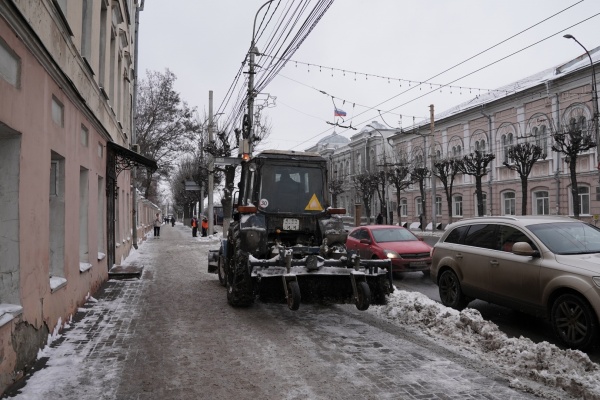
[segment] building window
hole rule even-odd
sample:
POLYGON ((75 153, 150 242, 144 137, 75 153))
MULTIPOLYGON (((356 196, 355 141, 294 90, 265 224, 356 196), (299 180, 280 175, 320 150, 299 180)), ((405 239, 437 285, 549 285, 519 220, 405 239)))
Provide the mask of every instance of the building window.
POLYGON ((406 198, 404 198, 400 200, 400 215, 403 217, 407 217, 408 215, 408 203, 406 198))
POLYGON ((534 215, 549 215, 549 200, 548 191, 538 191, 533 193, 533 197, 534 215))
POLYGON ((81 135, 81 142, 82 146, 87 147, 88 147, 89 141, 89 132, 87 128, 83 125, 82 124, 80 133, 81 135))
POLYGON ((50 175, 50 180, 49 191, 50 189, 49 195, 52 196, 57 196, 59 193, 59 186, 58 177, 60 172, 59 167, 59 161, 55 160, 51 160, 50 175))
POLYGON ((486 148, 485 147, 485 140, 482 139, 475 142, 475 150, 481 152, 485 152, 486 148))
POLYGON ((503 200, 503 215, 516 215, 516 197, 514 192, 507 192, 502 194, 503 200))
POLYGON ((509 150, 513 145, 513 135, 514 134, 510 133, 506 135, 502 135, 501 139, 503 152, 503 156, 504 162, 510 163, 514 162, 509 157, 509 150))
POLYGON ((453 216, 457 216, 459 217, 463 215, 463 205, 462 196, 460 195, 456 195, 452 197, 453 207, 453 216))
POLYGON ((460 145, 457 145, 452 147, 452 154, 454 158, 458 158, 461 157, 462 153, 462 150, 460 145))
MULTIPOLYGON (((580 205, 580 209, 579 214, 582 215, 589 215, 590 211, 590 188, 586 186, 578 186, 578 193, 580 205)), ((571 195, 570 197, 570 202, 571 214, 574 215, 571 195)))
MULTIPOLYGON (((66 211, 65 198, 65 159, 55 152, 51 152, 51 156, 49 209, 50 213, 49 230, 49 236, 50 240, 49 247, 50 274, 51 278, 56 277, 64 277, 65 251, 65 234, 66 230, 65 221, 66 211)), ((56 287, 56 283, 51 283, 52 288, 56 287)))
POLYGON ((64 107, 63 105, 56 97, 52 96, 52 118, 55 123, 60 127, 64 127, 64 107))
POLYGON ((0 77, 1 77, 14 87, 19 88, 20 86, 20 79, 21 63, 19 58, 0 37, 0 77))
POLYGON ((103 158, 103 147, 102 143, 98 143, 98 154, 99 158, 103 158))
POLYGON ((423 214, 423 206, 421 197, 417 197, 415 200, 415 205, 416 215, 419 216, 422 214, 423 214))
POLYGON ((543 154, 547 154, 547 129, 545 125, 541 125, 540 127, 533 128, 532 133, 534 137, 535 143, 536 145, 542 149, 543 154))
POLYGON ((442 214, 442 197, 440 196, 436 196, 436 206, 435 204, 436 212, 436 216, 441 216, 442 214))

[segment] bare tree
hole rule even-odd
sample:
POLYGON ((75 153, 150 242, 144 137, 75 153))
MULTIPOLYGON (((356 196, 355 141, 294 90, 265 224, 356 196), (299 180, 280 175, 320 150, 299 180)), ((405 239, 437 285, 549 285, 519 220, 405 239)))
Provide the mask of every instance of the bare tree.
POLYGON ((474 152, 464 156, 459 165, 459 169, 462 173, 473 176, 475 177, 476 185, 476 191, 478 215, 483 216, 484 214, 482 183, 482 177, 488 174, 488 166, 491 161, 495 159, 495 155, 490 153, 484 153, 476 149, 474 152))
POLYGON ((418 166, 411 171, 411 180, 414 182, 419 184, 419 186, 421 197, 421 203, 422 209, 421 213, 422 215, 423 221, 427 221, 426 203, 425 182, 426 178, 431 176, 430 170, 427 168, 422 166, 418 166))
POLYGON ((453 214, 452 203, 453 186, 455 177, 460 171, 460 167, 461 159, 448 158, 434 162, 433 174, 440 179, 444 188, 448 209, 449 223, 451 223, 453 214))
POLYGON ((574 122, 565 127, 562 132, 557 132, 552 135, 554 142, 552 146, 552 150, 566 155, 565 160, 569 166, 574 217, 578 219, 580 214, 580 206, 579 191, 576 172, 578 155, 598 145, 588 130, 584 130, 582 125, 574 122))
MULTIPOLYGON (((175 161, 182 151, 193 148, 194 139, 199 130, 197 124, 192 117, 193 109, 189 108, 186 103, 181 100, 179 93, 174 90, 175 75, 167 69, 165 73, 155 72, 147 72, 147 78, 140 81, 138 92, 135 122, 137 140, 141 154, 156 161, 159 167, 158 172, 159 177, 167 177, 175 165, 175 161)), ((144 191, 145 197, 152 200, 153 195, 151 191, 153 175, 148 173, 144 175, 142 173, 137 183, 144 191)))
POLYGON ((328 188, 331 194, 332 200, 332 207, 337 207, 337 196, 340 194, 345 192, 344 185, 344 181, 339 179, 331 179, 328 184, 328 188))
POLYGON ((378 188, 379 182, 379 178, 378 173, 370 173, 366 172, 358 175, 355 175, 352 179, 361 195, 367 217, 369 224, 371 221, 371 205, 374 195, 378 188))
POLYGON ((509 161, 504 161, 503 164, 508 168, 517 172, 521 180, 522 206, 521 215, 527 215, 528 185, 528 178, 534 165, 538 160, 546 158, 546 154, 540 146, 530 142, 526 142, 524 143, 519 143, 508 148, 507 155, 509 161))

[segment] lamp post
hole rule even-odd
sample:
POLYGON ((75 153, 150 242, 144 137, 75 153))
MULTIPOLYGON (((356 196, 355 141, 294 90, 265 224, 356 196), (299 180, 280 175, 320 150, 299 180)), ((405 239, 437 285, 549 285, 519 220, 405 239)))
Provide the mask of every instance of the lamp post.
POLYGON ((381 131, 371 125, 366 126, 378 132, 381 136, 383 140, 383 145, 382 143, 383 151, 383 155, 384 165, 383 175, 384 183, 383 188, 384 210, 384 215, 386 224, 388 224, 389 196, 389 191, 387 188, 388 184, 387 175, 387 162, 385 146, 386 139, 381 131))
POLYGON ((586 47, 581 44, 575 37, 569 34, 565 34, 563 37, 568 39, 572 39, 583 48, 587 55, 590 61, 592 72, 592 92, 593 114, 592 121, 594 127, 594 131, 597 151, 597 159, 596 161, 600 163, 600 149, 598 145, 599 139, 599 134, 598 119, 599 115, 598 108, 598 99, 595 68, 593 61, 589 52, 586 47))

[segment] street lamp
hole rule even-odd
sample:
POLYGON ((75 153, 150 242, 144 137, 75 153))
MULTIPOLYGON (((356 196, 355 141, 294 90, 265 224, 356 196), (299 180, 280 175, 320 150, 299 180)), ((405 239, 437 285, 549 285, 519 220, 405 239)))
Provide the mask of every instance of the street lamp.
POLYGON ((595 67, 593 61, 589 52, 575 37, 569 34, 565 34, 563 37, 568 39, 572 39, 583 48, 587 55, 590 61, 592 72, 592 95, 593 111, 593 115, 592 119, 595 131, 595 139, 597 147, 597 162, 600 162, 600 156, 599 139, 598 119, 599 115, 598 108, 598 98, 596 82, 596 78, 595 67))
POLYGON ((388 186, 387 173, 387 165, 386 150, 385 142, 387 141, 383 133, 376 128, 369 124, 365 126, 378 132, 381 136, 383 140, 383 150, 384 168, 383 172, 384 172, 383 176, 384 182, 383 188, 384 194, 383 192, 384 206, 384 212, 386 224, 388 224, 388 218, 389 202, 390 204, 389 197, 389 189, 385 188, 388 186))

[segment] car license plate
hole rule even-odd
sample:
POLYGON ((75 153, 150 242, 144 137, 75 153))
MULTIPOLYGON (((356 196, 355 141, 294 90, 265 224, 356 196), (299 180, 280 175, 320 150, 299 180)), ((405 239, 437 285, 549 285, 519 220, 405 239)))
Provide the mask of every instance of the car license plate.
POLYGON ((283 223, 283 230, 299 230, 299 219, 288 218, 284 218, 283 223))
POLYGON ((427 266, 427 262, 425 261, 416 261, 414 262, 410 262, 409 265, 410 268, 414 268, 423 267, 427 266))

